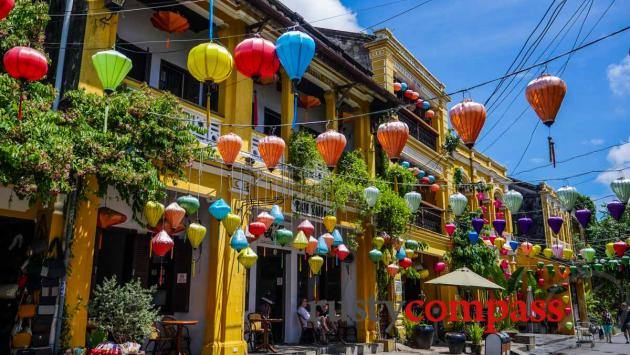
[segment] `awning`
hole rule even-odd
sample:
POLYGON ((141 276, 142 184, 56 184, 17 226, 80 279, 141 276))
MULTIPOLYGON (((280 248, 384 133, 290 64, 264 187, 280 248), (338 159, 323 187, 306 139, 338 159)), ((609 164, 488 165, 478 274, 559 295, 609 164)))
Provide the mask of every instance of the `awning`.
POLYGON ((425 282, 425 284, 456 286, 473 288, 502 290, 504 288, 492 282, 473 272, 465 266, 450 273, 425 282))

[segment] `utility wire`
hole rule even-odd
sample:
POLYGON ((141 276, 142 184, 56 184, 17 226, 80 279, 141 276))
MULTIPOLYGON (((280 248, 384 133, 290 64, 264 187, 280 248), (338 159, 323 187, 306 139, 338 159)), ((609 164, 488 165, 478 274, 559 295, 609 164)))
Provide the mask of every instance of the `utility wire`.
POLYGON ((364 32, 375 27, 394 19, 412 11, 424 5, 433 1, 434 0, 427 0, 420 3, 395 14, 385 19, 366 27, 361 30, 360 32, 364 32))
POLYGON ((519 167, 528 149, 529 148, 533 138, 536 130, 540 123, 540 120, 536 120, 536 123, 530 135, 529 140, 515 168, 513 169, 515 170, 519 167))

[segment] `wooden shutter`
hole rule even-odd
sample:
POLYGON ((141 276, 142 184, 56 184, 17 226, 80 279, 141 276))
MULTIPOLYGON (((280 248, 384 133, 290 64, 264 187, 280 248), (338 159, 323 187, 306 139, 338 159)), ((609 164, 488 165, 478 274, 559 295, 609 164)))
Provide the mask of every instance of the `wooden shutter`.
POLYGON ((172 306, 171 308, 173 312, 188 312, 189 308, 190 285, 191 281, 192 248, 185 240, 175 237, 174 253, 173 258, 175 263, 172 283, 172 306), (185 274, 185 282, 178 283, 178 279, 179 277, 181 282, 185 274))
POLYGON ((135 280, 135 278, 139 278, 142 286, 148 289, 149 285, 149 277, 150 263, 149 252, 150 234, 138 234, 135 239, 134 255, 132 276, 135 280))

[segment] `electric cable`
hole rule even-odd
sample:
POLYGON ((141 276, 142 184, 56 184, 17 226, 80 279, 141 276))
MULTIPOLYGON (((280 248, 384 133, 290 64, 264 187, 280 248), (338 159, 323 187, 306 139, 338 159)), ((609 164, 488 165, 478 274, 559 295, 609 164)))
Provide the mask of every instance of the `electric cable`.
POLYGON ((530 135, 529 140, 522 154, 521 155, 519 160, 515 168, 513 169, 515 170, 519 167, 528 149, 529 148, 533 138, 536 130, 540 123, 540 120, 537 120, 535 125, 530 135))

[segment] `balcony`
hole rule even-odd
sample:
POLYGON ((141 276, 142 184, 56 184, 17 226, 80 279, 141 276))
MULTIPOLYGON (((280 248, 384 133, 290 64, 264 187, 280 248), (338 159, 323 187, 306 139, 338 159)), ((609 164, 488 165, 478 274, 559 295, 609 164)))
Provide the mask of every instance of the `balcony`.
POLYGON ((413 219, 411 223, 416 226, 442 235, 442 218, 443 210, 437 207, 423 201, 421 208, 416 214, 413 219))
POLYGON ((412 112, 402 107, 399 111, 399 120, 407 124, 409 128, 410 136, 422 143, 426 146, 435 151, 438 151, 437 143, 439 134, 435 129, 423 121, 416 115, 412 112))

